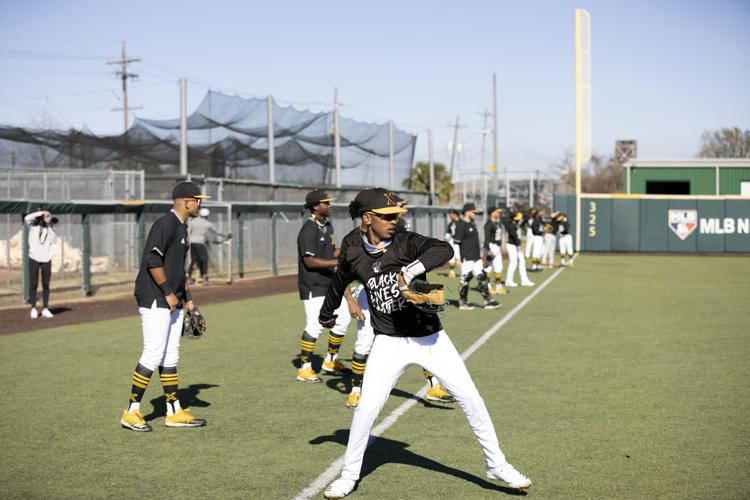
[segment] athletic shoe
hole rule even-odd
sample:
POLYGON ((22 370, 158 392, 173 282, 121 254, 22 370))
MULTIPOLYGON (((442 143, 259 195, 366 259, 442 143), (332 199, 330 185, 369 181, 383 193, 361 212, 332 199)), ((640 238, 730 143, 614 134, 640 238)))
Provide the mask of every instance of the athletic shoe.
POLYGON ((507 288, 511 288, 519 286, 518 285, 518 284, 512 281, 506 281, 505 283, 505 287, 507 288))
POLYGON ((501 304, 493 300, 491 300, 484 305, 484 309, 489 310, 496 309, 501 307, 501 304))
POLYGON ((433 401, 445 403, 452 403, 456 401, 439 383, 427 390, 425 398, 430 401, 433 401))
POLYGON ((30 312, 30 318, 32 319, 36 319, 39 317, 39 313, 37 309, 36 308, 32 308, 30 312))
POLYGON ((324 361, 322 365, 322 370, 327 373, 331 374, 344 371, 347 367, 341 362, 337 359, 333 359, 332 361, 324 361))
POLYGON ((352 492, 356 483, 355 481, 343 478, 339 478, 328 486, 325 490, 323 496, 327 499, 338 499, 343 498, 352 492))
POLYGON ((476 308, 474 306, 467 303, 460 303, 459 305, 459 309, 462 310, 472 310, 476 308))
POLYGON ((120 423, 121 423, 122 427, 128 429, 139 432, 146 432, 153 431, 151 427, 145 420, 142 414, 139 410, 134 410, 132 413, 125 410, 122 415, 120 423))
POLYGON ((448 274, 448 277, 451 278, 455 278, 456 276, 456 275, 455 271, 451 269, 448 274))
POLYGON ((528 488, 532 483, 529 479, 518 471, 510 464, 506 462, 504 465, 496 468, 488 469, 486 474, 488 479, 495 480, 500 480, 505 482, 512 488, 520 490, 528 488))
POLYGON ((352 409, 356 408, 359 404, 361 397, 361 392, 359 391, 352 391, 349 395, 346 402, 346 406, 351 409, 352 409))
POLYGON ((201 419, 194 417, 189 409, 181 409, 172 415, 166 416, 165 425, 169 427, 198 427, 205 426, 207 422, 205 419, 201 419))
POLYGON ((568 263, 568 267, 573 268, 575 267, 574 262, 572 260, 568 263))
POLYGON ((299 369, 296 377, 298 381, 307 382, 321 382, 321 380, 314 371, 311 367, 303 368, 305 367, 299 369))
POLYGON ((54 316, 49 309, 45 308, 44 308, 41 314, 44 318, 53 318, 54 316))
POLYGON ((521 282, 521 286, 527 287, 531 287, 535 286, 535 283, 528 280, 521 282))
POLYGON ((509 292, 504 286, 500 285, 496 285, 495 292, 497 294, 503 295, 505 294, 509 294, 509 292))

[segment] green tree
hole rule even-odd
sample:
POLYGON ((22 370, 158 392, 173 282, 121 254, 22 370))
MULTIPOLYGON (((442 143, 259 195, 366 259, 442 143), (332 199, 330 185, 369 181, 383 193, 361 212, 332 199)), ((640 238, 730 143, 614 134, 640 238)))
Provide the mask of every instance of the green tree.
MULTIPOLYGON (((449 170, 441 163, 434 163, 435 189, 438 200, 436 200, 438 204, 445 205, 449 203, 454 187, 449 170)), ((425 162, 417 162, 413 167, 411 171, 410 178, 404 181, 404 186, 408 189, 415 191, 430 192, 429 164, 425 162)))
POLYGON ((743 131, 737 127, 731 128, 722 128, 721 130, 709 131, 705 131, 702 136, 702 145, 698 155, 699 157, 712 158, 750 158, 750 130, 743 131))

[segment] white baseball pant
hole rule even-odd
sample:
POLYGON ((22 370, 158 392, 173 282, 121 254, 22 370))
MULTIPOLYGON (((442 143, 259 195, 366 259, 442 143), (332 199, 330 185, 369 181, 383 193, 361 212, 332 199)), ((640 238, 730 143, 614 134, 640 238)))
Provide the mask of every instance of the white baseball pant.
POLYGON ((433 373, 456 399, 464 412, 471 428, 483 451, 487 468, 495 468, 507 462, 500 448, 491 417, 462 360, 445 331, 441 331, 426 337, 391 337, 383 335, 376 336, 364 376, 362 391, 364 396, 354 413, 341 476, 354 481, 359 479, 364 455, 368 442, 372 426, 398 379, 410 365, 416 364, 433 373))
POLYGON ((543 238, 544 244, 544 251, 542 257, 542 263, 552 265, 554 264, 554 259, 556 238, 554 234, 550 233, 545 233, 543 238))
POLYGON ((519 251, 519 247, 508 243, 506 246, 506 250, 508 254, 508 258, 509 262, 506 277, 506 284, 515 282, 514 278, 517 267, 522 282, 528 281, 524 253, 519 251))
POLYGON ((544 244, 544 239, 543 235, 533 235, 533 241, 532 258, 535 259, 541 260, 543 252, 544 244))
POLYGON ((566 255, 573 255, 573 240, 571 234, 563 234, 560 236, 559 249, 561 254, 566 255))
POLYGON ((530 258, 532 254, 533 246, 533 233, 531 229, 527 228, 526 232, 525 245, 525 256, 526 258, 530 258))
POLYGON ((165 308, 158 308, 155 299, 150 308, 139 307, 143 336, 143 350, 138 364, 154 372, 159 366, 170 367, 176 367, 179 360, 179 348, 183 325, 183 308, 177 309, 172 312, 165 308))
MULTIPOLYGON (((323 329, 318 320, 321 309, 325 299, 325 296, 314 297, 310 294, 309 299, 303 300, 303 304, 306 318, 305 332, 317 340, 323 329)), ((344 336, 346 333, 351 319, 348 305, 344 299, 341 304, 335 312, 337 316, 335 325, 331 330, 335 335, 344 336)))
POLYGON ((372 346, 375 339, 374 331, 371 322, 369 307, 366 293, 364 290, 364 286, 360 284, 357 290, 357 301, 365 316, 365 321, 357 320, 357 336, 354 349, 354 353, 366 356, 371 352, 372 346))
POLYGON ((491 265, 494 273, 498 274, 502 274, 503 266, 502 254, 501 249, 499 244, 493 243, 489 243, 489 249, 493 256, 494 256, 491 262, 491 265))

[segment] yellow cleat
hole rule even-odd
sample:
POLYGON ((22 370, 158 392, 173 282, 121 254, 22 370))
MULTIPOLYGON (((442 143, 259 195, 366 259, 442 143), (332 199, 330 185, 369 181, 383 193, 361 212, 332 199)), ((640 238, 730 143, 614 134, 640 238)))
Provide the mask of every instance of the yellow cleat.
POLYGON ((181 409, 172 415, 166 416, 165 425, 169 427, 198 427, 205 426, 207 422, 205 419, 201 419, 194 417, 189 409, 181 409))
POLYGON ((509 292, 505 287, 499 284, 497 285, 496 286, 495 291, 494 293, 502 295, 508 294, 509 292))
POLYGON ((314 371, 311 367, 303 368, 305 367, 299 369, 297 373, 297 377, 296 377, 298 381, 307 382, 321 382, 321 380, 314 371))
POLYGON ((451 278, 455 278, 456 276, 456 274, 454 270, 452 268, 449 272, 448 277, 451 278))
POLYGON ((120 422, 123 428, 125 428, 139 432, 146 432, 153 431, 151 427, 145 420, 142 414, 139 410, 134 410, 132 413, 125 410, 121 418, 120 422))
POLYGON ((352 391, 349 395, 347 399, 346 406, 351 409, 352 409, 356 408, 359 404, 361 397, 361 392, 359 391, 352 391))
POLYGON ((434 401, 446 403, 451 403, 456 401, 441 385, 437 384, 426 391, 426 399, 430 401, 434 401))
POLYGON ((333 359, 332 361, 324 361, 322 365, 322 370, 327 373, 331 374, 333 373, 345 371, 347 367, 337 359, 333 359))

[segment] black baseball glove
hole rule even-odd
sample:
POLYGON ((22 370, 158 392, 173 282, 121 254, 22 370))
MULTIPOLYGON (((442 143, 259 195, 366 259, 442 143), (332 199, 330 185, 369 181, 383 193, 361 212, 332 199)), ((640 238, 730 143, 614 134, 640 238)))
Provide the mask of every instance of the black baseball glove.
POLYGON ((193 307, 192 311, 185 310, 183 323, 182 336, 188 339, 200 339, 206 332, 206 320, 197 307, 193 307))

